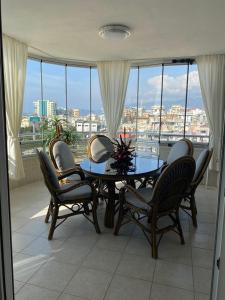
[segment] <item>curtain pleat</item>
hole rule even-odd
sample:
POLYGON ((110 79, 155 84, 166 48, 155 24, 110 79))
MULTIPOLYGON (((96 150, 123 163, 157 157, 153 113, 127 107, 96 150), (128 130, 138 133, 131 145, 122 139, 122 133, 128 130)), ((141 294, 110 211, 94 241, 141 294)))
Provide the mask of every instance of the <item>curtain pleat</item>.
POLYGON ((97 65, 99 76, 100 86, 103 106, 106 122, 108 133, 111 138, 115 138, 118 129, 120 124, 123 112, 126 93, 129 75, 130 67, 130 63, 126 61, 112 61, 108 62, 98 62, 97 65))
POLYGON ((4 72, 5 93, 6 109, 6 116, 8 151, 8 155, 9 177, 13 179, 18 180, 25 176, 24 171, 22 158, 20 145, 18 136, 20 128, 22 115, 23 103, 24 89, 26 74, 27 50, 27 46, 24 44, 16 40, 5 35, 3 35, 3 50, 4 72))
POLYGON ((213 170, 219 171, 221 152, 222 129, 223 129, 225 102, 225 55, 204 55, 196 58, 196 63, 197 61, 200 83, 204 105, 210 129, 210 146, 213 147, 213 154, 210 165, 210 169, 213 170))

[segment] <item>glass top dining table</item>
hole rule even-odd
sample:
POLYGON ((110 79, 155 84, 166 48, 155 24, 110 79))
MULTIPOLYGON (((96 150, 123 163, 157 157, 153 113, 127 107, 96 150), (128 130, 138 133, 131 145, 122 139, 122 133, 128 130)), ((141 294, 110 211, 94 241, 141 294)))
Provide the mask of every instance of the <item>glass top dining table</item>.
POLYGON ((83 170, 85 174, 93 178, 97 178, 107 186, 107 196, 106 203, 105 222, 105 226, 110 228, 114 228, 114 220, 115 212, 116 200, 118 200, 118 193, 116 193, 116 187, 115 183, 119 181, 125 181, 129 184, 134 185, 134 179, 147 178, 153 176, 155 172, 161 168, 164 162, 160 160, 158 156, 143 156, 136 154, 132 159, 131 164, 132 164, 128 170, 124 171, 120 169, 116 169, 111 166, 115 161, 112 157, 107 160, 102 162, 96 162, 90 159, 86 159, 80 162, 80 166, 83 170))

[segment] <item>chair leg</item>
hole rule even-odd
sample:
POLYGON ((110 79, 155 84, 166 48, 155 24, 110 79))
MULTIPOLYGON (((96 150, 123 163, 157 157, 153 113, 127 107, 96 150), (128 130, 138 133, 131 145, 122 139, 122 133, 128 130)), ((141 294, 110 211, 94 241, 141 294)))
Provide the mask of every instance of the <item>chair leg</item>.
POLYGON ((152 248, 152 257, 156 259, 158 258, 158 250, 156 236, 156 229, 154 224, 152 224, 151 232, 152 248))
POLYGON ((178 229, 181 242, 181 244, 185 244, 185 242, 182 229, 180 221, 179 212, 178 210, 176 213, 176 217, 177 227, 178 229))
POLYGON ((51 214, 50 212, 52 211, 52 200, 50 200, 50 202, 47 213, 45 219, 45 223, 48 223, 49 219, 49 218, 51 214))
POLYGON ((198 226, 197 221, 197 209, 196 207, 195 198, 193 194, 190 199, 190 205, 192 217, 192 222, 194 227, 197 227, 198 226))
POLYGON ((54 232, 58 216, 59 209, 58 205, 54 205, 56 206, 53 208, 52 220, 49 232, 48 239, 48 240, 52 240, 52 239, 54 232))
POLYGON ((119 212, 117 221, 114 232, 114 235, 118 235, 120 229, 124 216, 124 198, 122 197, 120 197, 119 202, 120 200, 119 212))
POLYGON ((96 233, 100 234, 101 233, 100 228, 98 223, 97 212, 98 200, 96 195, 95 194, 93 201, 92 210, 93 220, 96 232, 96 233))

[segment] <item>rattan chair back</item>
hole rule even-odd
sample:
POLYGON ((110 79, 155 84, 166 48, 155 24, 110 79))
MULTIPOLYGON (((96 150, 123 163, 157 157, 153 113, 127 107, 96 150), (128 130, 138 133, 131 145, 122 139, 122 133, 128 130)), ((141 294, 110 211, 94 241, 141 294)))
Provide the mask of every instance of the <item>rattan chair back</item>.
POLYGON ((101 162, 105 161, 110 158, 113 153, 114 149, 114 146, 111 140, 107 136, 103 135, 95 135, 88 141, 87 152, 89 159, 90 159, 96 162, 101 162))
POLYGON ((151 204, 153 205, 153 210, 156 214, 159 212, 161 213, 170 211, 176 211, 178 208, 185 192, 187 188, 190 184, 193 178, 195 170, 195 160, 190 156, 183 156, 172 163, 166 167, 158 179, 154 188, 151 204))

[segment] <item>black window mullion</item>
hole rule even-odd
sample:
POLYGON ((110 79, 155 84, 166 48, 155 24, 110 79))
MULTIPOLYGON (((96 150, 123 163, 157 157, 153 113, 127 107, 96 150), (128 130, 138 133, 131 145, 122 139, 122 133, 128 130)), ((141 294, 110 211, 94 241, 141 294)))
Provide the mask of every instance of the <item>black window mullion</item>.
POLYGON ((68 126, 68 89, 67 74, 67 63, 65 66, 65 94, 66 110, 66 126, 68 126))
POLYGON ((89 100, 90 118, 90 123, 89 134, 91 138, 92 130, 92 125, 91 127, 92 123, 92 68, 90 65, 89 69, 90 79, 90 83, 89 98, 90 96, 89 100))
MULTIPOLYGON (((42 66, 43 62, 41 59, 40 64, 40 76, 41 74, 40 78, 41 82, 40 81, 41 85, 41 104, 42 110, 41 114, 42 128, 41 134, 42 140, 42 146, 44 149, 44 120, 43 111, 44 107, 43 100, 43 70, 42 66)), ((39 106, 39 103, 38 104, 39 106)))
POLYGON ((161 139, 161 135, 162 119, 162 111, 163 95, 163 91, 164 75, 164 64, 162 64, 162 73, 161 77, 162 75, 161 80, 161 90, 160 105, 160 117, 159 132, 159 138, 158 140, 160 145, 161 139))
POLYGON ((185 102, 185 108, 184 123, 184 133, 183 135, 185 139, 186 124, 186 120, 187 108, 187 101, 188 93, 189 77, 189 70, 190 64, 188 61, 187 68, 187 72, 186 83, 186 87, 185 102))
POLYGON ((137 110, 136 117, 136 143, 137 141, 138 125, 138 118, 139 102, 139 87, 140 73, 139 75, 140 71, 140 68, 139 65, 137 70, 138 72, 137 76, 138 74, 137 79, 137 87, 136 102, 136 106, 137 110))

